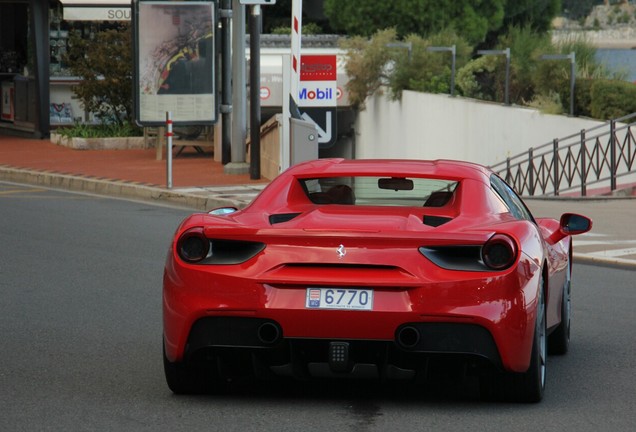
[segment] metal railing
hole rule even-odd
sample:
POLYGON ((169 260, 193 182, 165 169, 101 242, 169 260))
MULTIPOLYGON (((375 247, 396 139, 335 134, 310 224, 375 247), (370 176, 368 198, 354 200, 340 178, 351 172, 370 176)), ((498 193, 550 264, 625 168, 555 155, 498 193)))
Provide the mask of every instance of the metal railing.
POLYGON ((489 167, 510 184, 518 194, 525 196, 557 196, 564 194, 587 196, 590 188, 613 191, 617 190, 617 180, 622 177, 635 176, 636 143, 633 130, 636 126, 636 112, 627 116, 612 120, 606 123, 563 138, 558 139, 509 158, 505 161, 489 167))

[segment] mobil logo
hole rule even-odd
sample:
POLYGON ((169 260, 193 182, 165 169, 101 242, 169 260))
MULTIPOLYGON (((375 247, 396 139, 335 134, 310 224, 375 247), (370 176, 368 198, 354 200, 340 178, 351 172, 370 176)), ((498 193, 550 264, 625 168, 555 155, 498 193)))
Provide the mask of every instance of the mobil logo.
POLYGON ((332 87, 318 88, 310 88, 304 87, 299 90, 299 100, 309 100, 311 101, 316 100, 335 100, 335 93, 332 87))
POLYGON ((325 107, 336 106, 337 102, 337 87, 335 81, 318 81, 302 82, 301 80, 297 96, 298 94, 297 101, 298 106, 315 107, 325 107))

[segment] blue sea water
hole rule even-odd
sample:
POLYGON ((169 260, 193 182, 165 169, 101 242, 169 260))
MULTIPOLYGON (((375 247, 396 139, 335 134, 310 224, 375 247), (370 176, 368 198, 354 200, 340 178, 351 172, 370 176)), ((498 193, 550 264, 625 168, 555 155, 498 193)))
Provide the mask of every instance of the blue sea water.
POLYGON ((636 82, 636 49, 597 49, 596 55, 596 59, 603 64, 607 66, 611 71, 622 72, 626 73, 626 80, 632 82, 636 82))

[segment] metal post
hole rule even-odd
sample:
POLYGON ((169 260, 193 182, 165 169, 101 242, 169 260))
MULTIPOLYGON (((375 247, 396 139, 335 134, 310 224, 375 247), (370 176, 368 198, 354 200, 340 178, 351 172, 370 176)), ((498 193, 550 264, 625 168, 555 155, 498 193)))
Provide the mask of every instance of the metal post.
POLYGON ((225 165, 231 161, 231 135, 232 127, 231 123, 232 103, 232 89, 231 46, 231 36, 232 0, 223 0, 221 12, 222 31, 221 32, 221 78, 222 82, 221 103, 220 109, 222 116, 222 120, 221 124, 222 130, 221 157, 222 164, 225 165))
POLYGON ((173 128, 172 113, 168 111, 166 114, 166 129, 167 145, 166 149, 167 179, 167 188, 171 190, 173 186, 172 177, 172 156, 173 134, 173 128))
MULTIPOLYGON (((450 92, 451 96, 455 96, 455 85, 456 63, 456 45, 453 45, 449 47, 441 46, 432 46, 427 48, 427 51, 432 52, 443 52, 447 51, 450 52, 452 57, 451 62, 451 73, 450 92)), ((394 44, 388 44, 391 46, 397 46, 394 44)), ((412 49, 409 46, 409 50, 412 49)), ((409 56, 411 55, 409 51, 409 56)))
POLYGON ((571 64, 570 79, 570 116, 574 116, 574 102, 575 92, 576 70, 576 63, 575 52, 571 52, 570 57, 571 64))
POLYGON ((511 59, 510 48, 507 48, 503 50, 478 50, 476 54, 483 55, 505 55, 506 59, 505 87, 504 101, 505 105, 510 105, 509 95, 510 77, 510 67, 511 59))
POLYGON ((534 174, 533 150, 533 149, 534 148, 530 148, 528 152, 528 165, 529 187, 529 195, 533 197, 535 193, 534 174))
POLYGON ((34 52, 30 54, 33 58, 35 70, 33 71, 35 75, 36 106, 35 129, 35 136, 39 138, 48 136, 50 132, 50 121, 49 108, 50 104, 49 65, 48 23, 49 17, 48 2, 42 2, 34 0, 30 0, 29 4, 30 10, 30 24, 32 33, 30 37, 36 42, 33 42, 34 52))
POLYGON ((510 167, 511 163, 509 156, 507 159, 506 157, 506 176, 505 178, 506 182, 511 182, 512 176, 510 171, 510 167))
POLYGON ((555 138, 553 141, 553 171, 554 177, 553 181, 554 187, 554 192, 555 196, 559 196, 559 174, 558 151, 558 146, 559 140, 555 138))
POLYGON ((455 96, 455 86, 456 64, 456 45, 452 45, 452 49, 451 54, 452 54, 451 75, 451 96, 455 96))
POLYGON ((232 123, 231 156, 231 162, 224 166, 224 173, 229 174, 246 174, 249 170, 249 164, 246 163, 246 133, 247 122, 246 115, 247 103, 246 80, 246 62, 245 49, 246 43, 245 6, 238 0, 233 0, 232 7, 233 14, 232 31, 232 123))
POLYGON ((616 190, 616 139, 615 135, 616 131, 616 122, 613 118, 610 122, 610 144, 609 142, 610 148, 610 175, 611 191, 616 190))
POLYGON ((510 81, 510 65, 511 61, 510 56, 510 48, 506 48, 505 50, 506 62, 506 68, 505 89, 505 103, 506 105, 510 105, 509 91, 510 81))
POLYGON ((289 168, 291 159, 291 140, 290 111, 291 89, 292 73, 291 75, 292 66, 291 55, 287 54, 282 54, 282 89, 283 89, 281 133, 280 144, 281 144, 280 153, 280 161, 278 173, 279 173, 289 168))
POLYGON ((403 48, 407 49, 409 63, 411 62, 412 58, 412 43, 410 42, 396 42, 394 43, 390 43, 386 44, 386 47, 391 48, 403 48))
POLYGON ((570 59, 570 116, 574 116, 574 98, 576 75, 576 59, 575 52, 570 52, 572 53, 566 55, 556 54, 548 54, 540 56, 540 60, 559 60, 570 59))
POLYGON ((250 179, 255 180, 260 179, 261 175, 260 152, 261 154, 260 143, 261 104, 260 103, 260 38, 262 18, 260 5, 252 5, 249 24, 250 30, 250 142, 250 179))
POLYGON ((585 129, 582 129, 580 134, 581 136, 580 156, 581 160, 581 195, 585 197, 586 195, 586 186, 587 172, 586 149, 586 133, 585 129))

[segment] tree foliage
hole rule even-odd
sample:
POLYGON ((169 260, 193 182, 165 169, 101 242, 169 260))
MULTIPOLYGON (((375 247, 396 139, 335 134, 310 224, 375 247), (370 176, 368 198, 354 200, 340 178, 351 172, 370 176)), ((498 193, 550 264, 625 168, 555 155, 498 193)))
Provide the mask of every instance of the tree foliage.
POLYGON ((470 43, 475 44, 483 41, 488 33, 500 29, 504 21, 504 11, 507 0, 457 0, 450 2, 441 2, 437 0, 396 0, 392 1, 378 0, 324 0, 324 11, 334 30, 350 35, 370 36, 380 30, 394 27, 400 39, 414 33, 423 37, 437 33, 444 29, 453 29, 470 43))
POLYGON ((450 93, 452 67, 451 52, 434 52, 428 51, 428 47, 456 47, 456 68, 460 67, 468 61, 472 53, 472 46, 453 31, 447 30, 425 39, 417 35, 410 35, 403 41, 411 46, 410 54, 407 50, 393 51, 395 62, 394 72, 389 79, 389 86, 391 90, 391 95, 395 98, 399 98, 403 90, 409 90, 436 93, 450 93))
POLYGON ((85 39, 77 32, 71 32, 70 37, 70 47, 65 59, 70 69, 72 74, 81 78, 80 83, 73 87, 73 91, 87 111, 95 113, 103 123, 113 122, 121 125, 132 120, 133 112, 132 91, 133 87, 132 68, 133 61, 132 54, 132 37, 129 25, 123 24, 116 29, 107 30, 97 33, 94 39, 85 39))
POLYGON ((504 22, 505 26, 528 27, 535 31, 543 32, 550 29, 552 19, 558 15, 562 9, 562 0, 507 0, 505 8, 505 17, 504 22))
POLYGON ((386 87, 392 99, 400 99, 403 90, 425 91, 435 93, 450 93, 452 55, 448 52, 430 52, 427 48, 434 46, 456 47, 456 62, 458 68, 467 62, 472 52, 472 47, 463 39, 451 31, 441 32, 427 39, 412 34, 403 40, 399 40, 395 29, 380 30, 370 39, 359 36, 341 40, 341 47, 346 50, 348 59, 345 67, 349 80, 346 86, 351 104, 363 109, 366 98, 386 87))
POLYGON ((607 80, 598 80, 591 86, 591 97, 590 108, 592 116, 599 119, 605 120, 622 117, 631 113, 636 112, 636 87, 631 83, 625 81, 607 80))
POLYGON ((589 15, 593 7, 597 5, 603 4, 603 0, 562 0, 562 6, 565 16, 571 19, 579 19, 585 17, 589 15))
MULTIPOLYGON (((450 55, 446 52, 432 52, 427 49, 433 46, 456 46, 457 72, 456 77, 457 95, 495 102, 503 102, 506 90, 506 57, 501 55, 479 55, 471 59, 473 47, 455 33, 447 30, 425 39, 415 34, 399 39, 395 28, 376 32, 370 39, 359 36, 342 40, 341 45, 347 52, 346 71, 349 77, 347 88, 352 105, 364 110, 366 98, 386 90, 392 99, 399 99, 404 90, 420 91, 432 93, 450 93, 451 69, 450 55)), ((509 95, 511 104, 532 106, 548 113, 568 112, 570 108, 570 77, 571 63, 566 59, 548 60, 541 57, 545 54, 568 54, 575 52, 577 84, 574 97, 575 114, 594 117, 624 114, 632 108, 631 99, 633 92, 626 92, 630 97, 624 97, 613 94, 626 88, 617 84, 624 76, 608 71, 595 59, 595 48, 584 39, 571 39, 553 45, 548 34, 527 26, 508 28, 494 47, 500 50, 510 48, 509 95), (603 86, 595 84, 600 81, 613 83, 603 86), (611 108, 601 109, 604 103, 611 108)))
MULTIPOLYGON (((501 50, 510 48, 509 97, 511 103, 523 104, 533 99, 536 91, 535 84, 533 80, 540 63, 539 56, 548 52, 552 49, 550 39, 547 34, 538 32, 528 26, 524 27, 510 27, 506 34, 502 35, 495 47, 501 50)), ((481 56, 472 60, 458 72, 458 85, 463 95, 491 101, 503 101, 505 93, 506 63, 504 56, 481 56)))
POLYGON ((349 80, 346 85, 350 102, 353 106, 364 108, 366 98, 380 90, 382 86, 388 83, 389 72, 386 66, 392 61, 391 52, 387 46, 396 40, 396 33, 394 29, 380 31, 371 39, 360 36, 342 40, 342 48, 346 50, 348 59, 345 68, 349 80))

